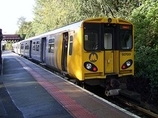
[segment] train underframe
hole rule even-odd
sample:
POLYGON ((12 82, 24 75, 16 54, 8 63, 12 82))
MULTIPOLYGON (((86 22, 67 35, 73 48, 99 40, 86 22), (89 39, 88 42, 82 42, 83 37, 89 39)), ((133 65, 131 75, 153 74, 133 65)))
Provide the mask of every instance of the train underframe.
POLYGON ((87 79, 84 81, 80 81, 76 79, 75 78, 75 82, 74 83, 82 87, 85 87, 86 89, 86 85, 90 85, 93 86, 98 85, 105 89, 105 94, 106 96, 110 96, 119 95, 119 91, 122 89, 126 89, 129 85, 131 83, 128 83, 128 78, 129 80, 132 76, 119 77, 117 76, 109 76, 105 79, 97 79, 99 78, 95 79, 87 79))

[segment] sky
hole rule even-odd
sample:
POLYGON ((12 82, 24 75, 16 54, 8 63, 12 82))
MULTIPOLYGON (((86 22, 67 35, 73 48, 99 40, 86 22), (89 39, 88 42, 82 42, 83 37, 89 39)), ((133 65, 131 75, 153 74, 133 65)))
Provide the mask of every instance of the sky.
POLYGON ((18 26, 17 23, 19 18, 22 17, 26 18, 26 21, 32 21, 34 16, 33 14, 33 10, 35 3, 35 1, 33 0, 0 0, 0 27, 2 30, 4 35, 5 34, 16 34, 14 33, 18 30, 18 26))

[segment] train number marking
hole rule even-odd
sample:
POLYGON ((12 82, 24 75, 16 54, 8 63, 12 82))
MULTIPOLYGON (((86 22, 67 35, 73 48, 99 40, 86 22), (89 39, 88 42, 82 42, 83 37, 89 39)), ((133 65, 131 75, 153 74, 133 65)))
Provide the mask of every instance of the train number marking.
POLYGON ((130 53, 122 53, 122 56, 130 56, 132 54, 130 53))

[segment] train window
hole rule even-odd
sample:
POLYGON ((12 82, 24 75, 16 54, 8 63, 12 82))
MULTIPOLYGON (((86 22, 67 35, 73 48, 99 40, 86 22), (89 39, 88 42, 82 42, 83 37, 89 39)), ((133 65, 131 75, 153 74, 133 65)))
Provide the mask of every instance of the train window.
POLYGON ((73 36, 70 36, 70 46, 69 51, 69 55, 72 55, 73 45, 73 36))
POLYGON ((26 42, 25 46, 25 50, 28 50, 29 48, 29 46, 26 42))
POLYGON ((36 51, 39 51, 39 45, 36 45, 36 51))
POLYGON ((35 42, 33 42, 33 50, 35 50, 35 42))
POLYGON ((24 47, 23 43, 22 45, 21 43, 21 49, 25 48, 24 47))
POLYGON ((39 51, 39 42, 37 40, 36 45, 36 51, 39 51))
POLYGON ((112 49, 112 34, 110 33, 104 33, 104 48, 107 49, 112 49))
POLYGON ((120 41, 121 47, 121 49, 132 49, 132 34, 131 30, 121 30, 120 35, 120 39, 121 43, 120 41))
POLYGON ((29 49, 29 45, 26 45, 25 48, 27 51, 29 49))
POLYGON ((27 42, 25 45, 25 50, 27 50, 27 42))
POLYGON ((49 39, 49 44, 51 43, 55 43, 54 42, 55 39, 49 39))
POLYGON ((49 44, 48 49, 49 54, 50 53, 54 53, 54 43, 55 39, 49 39, 48 43, 49 42, 48 46, 49 44))
POLYGON ((91 30, 87 30, 85 31, 84 40, 84 46, 85 50, 92 50, 90 51, 94 50, 97 50, 98 48, 98 33, 94 30, 95 31, 91 30))
POLYGON ((48 52, 50 53, 54 53, 54 44, 49 44, 49 47, 48 52))

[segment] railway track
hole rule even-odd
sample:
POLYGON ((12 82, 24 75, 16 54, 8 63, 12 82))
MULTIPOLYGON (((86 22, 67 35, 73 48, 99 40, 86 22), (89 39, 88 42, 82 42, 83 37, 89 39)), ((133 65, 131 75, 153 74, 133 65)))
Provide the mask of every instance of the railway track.
POLYGON ((158 118, 158 114, 155 113, 148 109, 142 107, 138 104, 132 101, 127 98, 122 97, 118 96, 115 96, 115 100, 116 100, 120 103, 122 104, 120 105, 124 105, 122 106, 127 107, 127 110, 132 111, 130 110, 134 110, 134 112, 138 112, 136 114, 144 118, 158 118))

